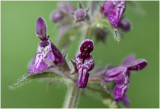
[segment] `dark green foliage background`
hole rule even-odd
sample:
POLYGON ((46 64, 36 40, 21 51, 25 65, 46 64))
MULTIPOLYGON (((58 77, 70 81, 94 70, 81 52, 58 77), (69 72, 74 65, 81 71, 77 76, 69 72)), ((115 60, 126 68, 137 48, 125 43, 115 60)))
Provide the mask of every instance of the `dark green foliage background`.
MULTIPOLYGON (((56 44, 55 38, 58 32, 58 28, 52 28, 56 26, 49 18, 51 12, 57 8, 57 2, 52 2, 48 1, 44 2, 20 2, 16 1, 12 2, 7 1, 3 1, 1 5, 1 9, 2 15, 1 19, 2 35, 2 57, 1 90, 1 99, 3 108, 43 108, 62 107, 63 101, 65 97, 66 90, 66 86, 58 83, 59 82, 54 83, 50 90, 47 87, 47 82, 40 82, 34 81, 28 84, 14 90, 10 90, 8 86, 16 82, 22 75, 26 74, 28 62, 32 59, 36 51, 39 39, 34 37, 35 31, 35 24, 37 17, 41 16, 46 20, 48 29, 48 34, 50 34, 50 39, 56 44)), ((135 53, 137 56, 137 58, 145 58, 148 62, 148 66, 142 71, 136 72, 132 72, 130 86, 127 93, 131 101, 131 107, 145 108, 148 107, 153 108, 158 107, 159 87, 158 81, 159 79, 159 62, 158 64, 159 56, 159 49, 158 45, 159 41, 159 26, 158 28, 159 20, 159 5, 158 7, 159 2, 139 2, 142 7, 146 12, 146 15, 143 16, 134 12, 134 8, 127 6, 126 10, 125 15, 132 23, 133 29, 129 32, 124 34, 124 37, 119 44, 115 41, 111 34, 107 39, 107 44, 105 45, 102 43, 96 43, 94 52, 92 53, 95 59, 95 63, 100 62, 98 61, 103 60, 102 65, 105 65, 109 63, 113 65, 120 65, 123 59, 131 53, 135 53)), ((94 108, 101 107, 105 108, 106 106, 102 104, 101 99, 91 94, 86 95, 88 96, 81 96, 80 101, 77 107, 90 107, 94 108)), ((77 46, 78 39, 68 48, 69 58, 73 58, 77 49, 78 45, 77 46)), ((76 7, 76 2, 72 2, 76 7)))

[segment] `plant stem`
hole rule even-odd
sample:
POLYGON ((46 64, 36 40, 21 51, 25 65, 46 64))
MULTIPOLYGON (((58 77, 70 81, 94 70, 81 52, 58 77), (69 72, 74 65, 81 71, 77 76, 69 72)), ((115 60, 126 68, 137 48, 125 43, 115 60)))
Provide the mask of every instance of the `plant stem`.
POLYGON ((80 88, 77 88, 74 83, 71 83, 68 87, 68 89, 65 100, 64 107, 65 108, 76 108, 77 106, 78 101, 80 93, 80 88))

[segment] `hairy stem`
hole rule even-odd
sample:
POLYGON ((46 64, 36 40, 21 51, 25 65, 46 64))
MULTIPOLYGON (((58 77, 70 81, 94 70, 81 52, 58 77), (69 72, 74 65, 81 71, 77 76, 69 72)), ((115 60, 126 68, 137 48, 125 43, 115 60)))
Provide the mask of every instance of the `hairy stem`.
POLYGON ((65 108, 76 108, 77 106, 78 101, 80 93, 80 88, 77 88, 74 83, 71 83, 68 87, 68 89, 65 100, 64 107, 65 108))

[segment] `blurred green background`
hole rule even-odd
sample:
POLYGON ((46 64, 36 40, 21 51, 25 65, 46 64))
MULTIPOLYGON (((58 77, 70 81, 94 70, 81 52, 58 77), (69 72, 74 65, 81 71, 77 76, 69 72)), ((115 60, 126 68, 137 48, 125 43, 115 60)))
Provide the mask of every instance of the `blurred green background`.
MULTIPOLYGON (((45 19, 47 24, 48 30, 48 34, 50 34, 50 39, 55 43, 55 39, 58 29, 52 29, 56 26, 49 18, 51 12, 57 8, 57 2, 45 1, 47 2, 40 1, 34 2, 6 1, 2 1, 1 7, 2 17, 1 15, 2 39, 2 63, 1 94, 2 108, 43 108, 62 107, 65 96, 66 90, 66 86, 61 84, 56 83, 52 86, 50 90, 47 87, 47 82, 34 81, 14 90, 10 90, 8 86, 16 82, 22 75, 26 74, 28 62, 32 59, 36 51, 39 39, 34 37, 35 31, 35 24, 37 17, 41 16, 45 19)), ((101 65, 105 65, 109 63, 113 65, 120 65, 123 59, 127 56, 132 53, 136 54, 137 58, 145 58, 148 62, 148 66, 142 71, 136 72, 132 72, 130 86, 127 93, 130 99, 131 103, 130 107, 141 108, 154 108, 158 107, 159 99, 159 86, 158 82, 159 78, 159 62, 158 64, 159 56, 159 49, 158 45, 159 41, 159 26, 159 2, 153 1, 154 2, 138 2, 147 14, 143 15, 136 13, 134 8, 128 5, 125 14, 126 18, 130 20, 132 24, 132 30, 129 32, 124 34, 124 37, 119 44, 115 41, 111 35, 107 39, 107 44, 105 45, 102 43, 96 43, 94 52, 92 53, 95 59, 95 64, 101 60, 103 60, 101 65)), ((78 107, 82 108, 84 107, 91 108, 106 107, 99 98, 93 95, 89 94, 85 97, 81 96, 79 101, 78 107)), ((68 49, 69 54, 68 58, 73 58, 75 54, 76 48, 78 47, 77 42, 79 41, 75 41, 68 49)), ((77 7, 77 2, 71 2, 77 7)))

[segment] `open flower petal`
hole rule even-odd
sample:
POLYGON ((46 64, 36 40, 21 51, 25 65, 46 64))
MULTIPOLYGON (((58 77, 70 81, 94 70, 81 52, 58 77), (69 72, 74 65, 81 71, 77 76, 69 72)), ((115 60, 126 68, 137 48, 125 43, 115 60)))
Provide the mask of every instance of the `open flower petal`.
POLYGON ((114 4, 113 6, 113 1, 106 1, 103 5, 101 11, 104 15, 106 17, 107 17, 109 12, 110 12, 111 9, 113 9, 114 4))
POLYGON ((137 60, 133 62, 129 65, 128 66, 128 70, 131 70, 136 71, 141 70, 146 67, 148 63, 147 62, 147 61, 143 59, 138 59, 140 60, 137 60))
POLYGON ((36 26, 36 30, 38 37, 42 40, 46 40, 47 39, 46 34, 47 29, 46 31, 46 25, 44 20, 40 17, 37 19, 36 26))
POLYGON ((136 58, 135 55, 131 55, 129 56, 123 61, 123 65, 128 65, 132 63, 135 59, 136 58))
POLYGON ((119 74, 123 72, 126 67, 121 66, 117 66, 119 67, 115 67, 110 69, 106 72, 106 77, 115 77, 119 75, 119 74))

